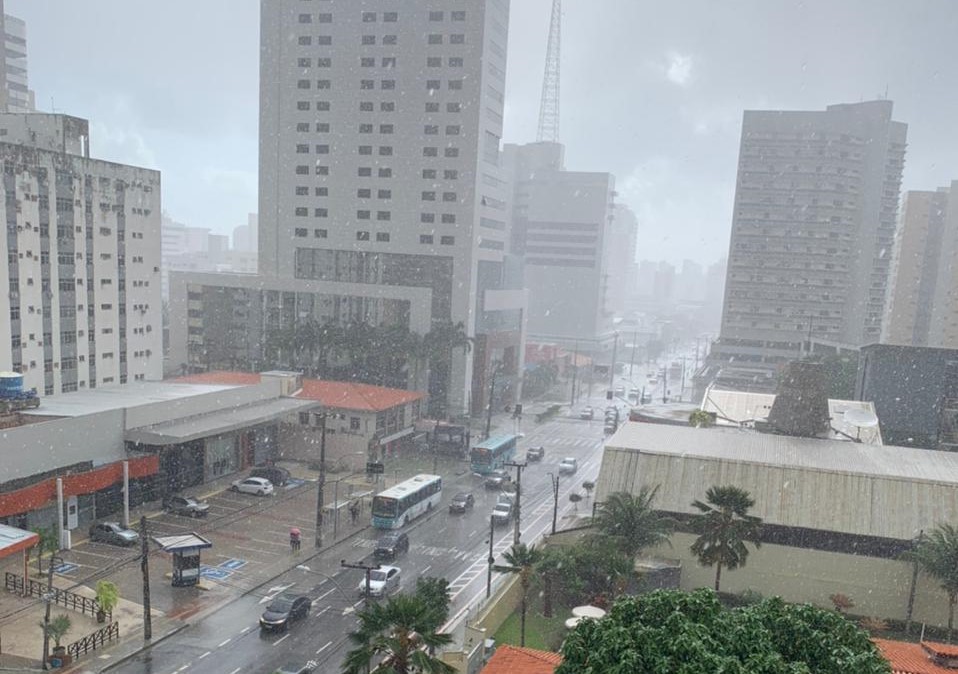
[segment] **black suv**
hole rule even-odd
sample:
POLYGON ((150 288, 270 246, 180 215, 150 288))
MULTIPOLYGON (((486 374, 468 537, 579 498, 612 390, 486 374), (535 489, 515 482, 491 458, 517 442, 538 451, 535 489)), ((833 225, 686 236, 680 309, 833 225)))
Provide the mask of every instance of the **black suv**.
POLYGON ((382 559, 394 559, 401 553, 408 552, 409 546, 409 540, 406 533, 394 531, 383 535, 379 540, 374 551, 374 557, 382 559))
POLYGON ((201 502, 191 497, 176 495, 170 495, 163 499, 163 509, 172 514, 193 517, 206 517, 209 511, 209 505, 205 502, 201 502))
POLYGON ((307 617, 311 608, 312 600, 305 595, 289 592, 284 592, 275 597, 267 606, 260 619, 260 625, 263 630, 286 629, 290 622, 307 617))
POLYGON ((537 461, 541 461, 544 456, 545 452, 544 446, 538 446, 536 447, 532 447, 527 450, 526 455, 527 460, 531 462, 537 461))
POLYGON ((268 480, 275 486, 285 486, 288 482, 291 476, 289 471, 284 468, 277 466, 266 466, 254 468, 251 472, 249 477, 263 478, 268 480))

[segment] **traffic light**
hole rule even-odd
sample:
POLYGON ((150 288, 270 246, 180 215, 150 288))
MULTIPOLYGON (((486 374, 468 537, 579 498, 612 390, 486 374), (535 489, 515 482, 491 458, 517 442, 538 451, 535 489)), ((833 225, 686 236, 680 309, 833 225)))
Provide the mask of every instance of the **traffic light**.
POLYGON ((613 400, 613 391, 611 390, 607 390, 606 397, 606 399, 610 401, 613 400))
POLYGON ((518 418, 522 416, 523 405, 520 402, 515 405, 513 417, 518 418))

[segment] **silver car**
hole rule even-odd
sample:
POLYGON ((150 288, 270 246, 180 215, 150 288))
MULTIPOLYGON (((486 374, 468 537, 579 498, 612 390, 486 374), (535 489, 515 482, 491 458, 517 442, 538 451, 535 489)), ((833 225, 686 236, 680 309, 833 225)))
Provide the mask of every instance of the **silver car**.
POLYGON ((251 477, 234 481, 229 489, 235 492, 254 494, 260 496, 264 496, 272 494, 274 490, 273 484, 269 480, 262 478, 251 477))
POLYGON ((559 467, 559 474, 572 474, 577 472, 577 459, 570 457, 566 457, 560 462, 559 467))
MULTIPOLYGON (((380 566, 380 568, 370 571, 368 593, 370 597, 379 598, 399 589, 401 568, 393 566, 380 566)), ((359 596, 365 596, 367 591, 365 578, 363 578, 358 585, 357 589, 359 596)))

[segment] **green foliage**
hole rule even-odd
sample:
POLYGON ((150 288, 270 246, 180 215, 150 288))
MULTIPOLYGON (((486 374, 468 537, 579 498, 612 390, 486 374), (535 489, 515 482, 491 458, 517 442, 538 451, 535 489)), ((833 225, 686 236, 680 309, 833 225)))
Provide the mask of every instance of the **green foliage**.
POLYGON ((99 580, 96 585, 96 600, 102 610, 107 613, 111 612, 116 606, 119 600, 119 592, 118 588, 113 582, 105 580, 99 580))
POLYGON ((59 548, 58 534, 56 526, 52 525, 48 527, 35 527, 32 531, 39 536, 37 547, 37 574, 42 572, 41 562, 42 556, 45 552, 56 552, 59 548))
POLYGON ((69 616, 64 614, 60 614, 53 617, 48 624, 40 623, 40 626, 49 638, 53 640, 56 647, 60 647, 62 638, 68 633, 72 626, 69 616))
POLYGON ((936 580, 947 595, 949 612, 948 625, 949 638, 953 638, 955 604, 958 599, 958 528, 948 524, 940 524, 921 539, 915 549, 905 554, 906 558, 917 563, 922 571, 936 580))
POLYGON ((578 574, 576 554, 571 550, 557 545, 552 545, 542 548, 542 555, 535 567, 536 579, 542 589, 543 613, 546 617, 553 617, 555 603, 568 608, 577 605, 582 588, 582 584, 578 574))
POLYGON ((606 606, 621 593, 634 572, 633 559, 625 554, 611 540, 595 537, 587 539, 584 543, 570 550, 570 560, 573 565, 576 581, 569 586, 568 591, 577 591, 577 598, 573 605, 588 603, 600 606, 606 606))
POLYGON ((446 621, 448 617, 451 599, 449 592, 449 582, 444 578, 423 576, 417 579, 415 593, 432 611, 433 615, 429 622, 433 630, 439 629, 446 621))
POLYGON ((674 528, 674 521, 659 514, 652 506, 659 487, 642 486, 638 494, 633 495, 627 492, 616 492, 609 495, 604 502, 597 504, 594 524, 597 530, 597 536, 604 536, 611 540, 619 550, 630 558, 634 558, 641 550, 667 542, 674 528))
POLYGON ((343 674, 360 674, 368 670, 373 660, 383 660, 376 670, 381 674, 409 674, 416 672, 431 674, 454 674, 453 668, 432 655, 435 648, 451 643, 451 636, 437 632, 435 625, 435 606, 418 594, 411 595, 397 594, 384 603, 373 603, 358 613, 359 628, 348 636, 355 648, 347 653, 343 666, 343 674))
POLYGON ((695 500, 691 505, 701 512, 692 522, 699 535, 691 547, 691 552, 696 555, 703 566, 716 566, 715 590, 719 592, 722 568, 733 570, 745 565, 749 552, 745 544, 750 541, 756 548, 760 547, 761 518, 747 514, 755 503, 748 492, 734 486, 713 486, 708 489, 705 503, 695 500))
POLYGON ((692 411, 689 417, 689 424, 694 427, 703 428, 714 426, 716 417, 715 414, 700 409, 692 411))
POLYGON ((525 646, 525 632, 528 595, 532 585, 534 571, 543 558, 543 552, 534 545, 530 546, 523 544, 513 545, 511 549, 503 553, 503 557, 510 566, 506 567, 497 567, 497 569, 519 574, 519 578, 521 591, 520 604, 520 645, 525 646))
POLYGON ((556 674, 798 674, 890 674, 890 667, 863 631, 836 613, 807 605, 790 605, 775 597, 743 608, 725 610, 712 590, 700 590, 690 593, 663 590, 651 593, 640 598, 628 597, 617 601, 606 618, 598 621, 583 621, 567 638, 562 649, 564 661, 556 670, 556 674))

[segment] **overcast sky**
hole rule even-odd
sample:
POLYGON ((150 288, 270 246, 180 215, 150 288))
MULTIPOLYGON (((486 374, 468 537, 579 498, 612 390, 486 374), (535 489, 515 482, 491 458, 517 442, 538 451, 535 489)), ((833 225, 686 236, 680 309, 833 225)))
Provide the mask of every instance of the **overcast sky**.
MULTIPOLYGON (((932 189, 958 177, 958 0, 675 0, 566 0, 563 13, 561 131, 569 169, 614 172, 620 197, 639 214, 639 258, 713 262, 727 251, 742 111, 746 109, 823 109, 827 104, 871 99, 886 93, 895 103, 895 118, 909 124, 904 189, 932 189)), ((164 210, 177 220, 228 234, 257 208, 258 0, 6 0, 6 11, 27 20, 30 80, 39 108, 90 118, 95 157, 162 169, 164 210)), ((551 0, 512 0, 506 104, 506 142, 534 141, 551 0)))

